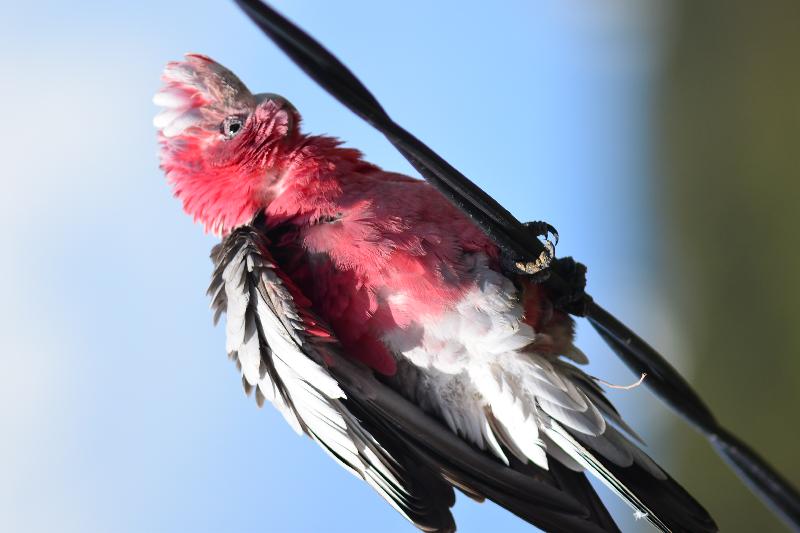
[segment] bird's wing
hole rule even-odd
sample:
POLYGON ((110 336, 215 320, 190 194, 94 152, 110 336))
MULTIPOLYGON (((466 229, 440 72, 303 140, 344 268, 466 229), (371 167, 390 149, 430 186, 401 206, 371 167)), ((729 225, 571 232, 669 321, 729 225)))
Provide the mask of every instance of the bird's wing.
POLYGON ((254 391, 259 405, 266 399, 272 402, 296 431, 308 435, 345 468, 366 481, 383 497, 407 518, 424 530, 449 531, 455 528, 449 509, 455 501, 452 488, 440 478, 410 462, 408 458, 377 439, 346 406, 347 393, 329 370, 336 344, 330 331, 308 311, 304 300, 292 283, 284 277, 270 255, 266 237, 252 227, 244 227, 235 231, 211 251, 215 269, 209 290, 216 319, 226 313, 227 352, 240 369, 245 392, 254 391))
POLYGON ((342 354, 340 345, 328 326, 311 312, 310 303, 280 269, 270 254, 268 237, 253 226, 243 226, 236 230, 211 252, 215 268, 209 292, 216 315, 227 314, 227 351, 240 367, 245 391, 254 391, 258 402, 270 400, 297 431, 307 434, 344 467, 370 484, 378 493, 418 527, 426 531, 452 531, 456 527, 449 509, 454 503, 453 485, 477 499, 490 498, 528 521, 552 531, 595 532, 616 530, 606 515, 599 519, 595 504, 543 470, 532 475, 507 466, 465 442, 379 380, 368 368, 342 354))

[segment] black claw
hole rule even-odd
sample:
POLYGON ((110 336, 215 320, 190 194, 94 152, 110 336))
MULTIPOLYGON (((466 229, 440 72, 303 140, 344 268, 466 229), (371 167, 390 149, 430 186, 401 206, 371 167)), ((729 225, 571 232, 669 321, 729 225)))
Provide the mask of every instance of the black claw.
POLYGON ((553 226, 546 222, 542 221, 531 221, 523 223, 523 226, 537 237, 544 237, 549 242, 552 242, 553 246, 557 245, 559 241, 559 233, 553 226), (551 241, 550 236, 552 236, 552 241, 551 241))
MULTIPOLYGON (((550 276, 550 268, 555 257, 555 247, 558 242, 558 231, 551 225, 542 221, 535 221, 521 224, 530 235, 537 238, 542 237, 546 240, 540 241, 542 249, 534 260, 510 256, 504 258, 503 264, 507 271, 514 272, 518 274, 530 276, 538 283, 546 281, 550 276)), ((508 251, 504 250, 504 256, 508 256, 508 251)))

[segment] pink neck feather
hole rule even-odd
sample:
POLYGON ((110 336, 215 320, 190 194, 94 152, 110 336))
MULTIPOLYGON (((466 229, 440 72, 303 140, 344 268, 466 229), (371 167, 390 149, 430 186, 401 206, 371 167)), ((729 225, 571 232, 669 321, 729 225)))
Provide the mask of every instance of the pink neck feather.
POLYGON ((320 136, 304 136, 291 152, 284 159, 280 178, 273 187, 275 194, 266 208, 267 223, 272 226, 291 219, 300 224, 327 216, 334 216, 338 208, 337 201, 342 192, 339 178, 348 173, 371 171, 379 169, 362 159, 362 154, 358 150, 341 147, 341 141, 332 137, 320 136))

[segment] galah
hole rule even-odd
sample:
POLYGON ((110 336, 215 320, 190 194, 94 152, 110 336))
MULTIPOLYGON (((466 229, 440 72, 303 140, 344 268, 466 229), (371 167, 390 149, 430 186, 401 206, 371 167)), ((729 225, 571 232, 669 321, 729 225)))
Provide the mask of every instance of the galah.
POLYGON ((209 291, 216 319, 226 314, 226 351, 239 367, 244 388, 260 405, 269 399, 297 432, 308 436, 344 467, 367 482, 421 531, 454 532, 454 488, 477 500, 489 499, 544 530, 560 532, 619 531, 616 525, 584 475, 596 476, 652 525, 664 531, 716 532, 716 525, 704 509, 639 447, 640 439, 606 398, 598 382, 577 367, 588 360, 575 344, 572 318, 555 308, 545 287, 505 266, 500 250, 479 228, 426 182, 380 169, 334 137, 304 134, 298 110, 276 94, 253 94, 233 73, 204 55, 190 54, 183 61, 167 63, 154 102, 164 108, 154 120, 159 136, 161 167, 187 214, 223 240, 212 251, 214 270, 209 291))

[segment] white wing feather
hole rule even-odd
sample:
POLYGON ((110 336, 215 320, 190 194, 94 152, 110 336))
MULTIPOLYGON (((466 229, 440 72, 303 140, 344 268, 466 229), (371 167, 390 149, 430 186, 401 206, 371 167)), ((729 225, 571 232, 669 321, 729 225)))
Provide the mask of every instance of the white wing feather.
POLYGON ((291 294, 270 261, 264 237, 251 229, 242 229, 228 237, 212 254, 216 267, 209 292, 217 318, 223 313, 227 315, 226 334, 226 347, 231 358, 237 361, 246 391, 255 390, 259 403, 266 399, 273 403, 297 432, 307 434, 348 471, 365 480, 396 509, 412 521, 432 520, 446 531, 453 522, 448 509, 453 490, 440 478, 434 479, 428 491, 438 491, 438 501, 420 503, 419 495, 414 495, 408 485, 415 482, 410 475, 361 424, 342 403, 347 396, 323 362, 323 357, 335 355, 326 351, 325 339, 316 339, 308 333, 291 294))

